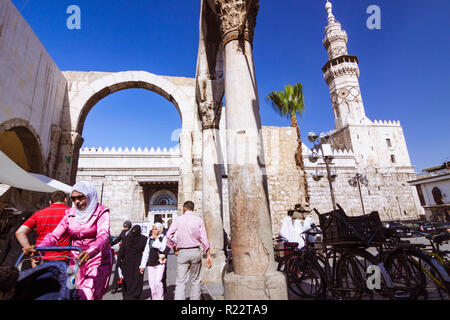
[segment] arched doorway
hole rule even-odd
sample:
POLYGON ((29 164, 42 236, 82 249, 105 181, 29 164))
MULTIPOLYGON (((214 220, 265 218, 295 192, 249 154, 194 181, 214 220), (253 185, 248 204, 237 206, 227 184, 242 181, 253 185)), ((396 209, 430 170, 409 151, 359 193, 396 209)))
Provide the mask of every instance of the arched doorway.
POLYGON ((8 121, 7 121, 0 125, 0 150, 6 154, 9 158, 26 171, 36 173, 43 174, 45 170, 44 163, 44 158, 41 145, 38 134, 35 131, 27 121, 20 119, 13 119, 8 121))
MULTIPOLYGON (((58 179, 70 184, 74 183, 77 170, 79 150, 83 142, 82 135, 85 121, 89 112, 100 100, 113 93, 121 90, 137 88, 141 88, 152 91, 160 95, 172 103, 180 115, 181 123, 180 145, 185 166, 184 171, 188 176, 191 171, 192 156, 193 132, 200 132, 200 122, 196 108, 195 97, 196 84, 194 78, 170 77, 160 76, 144 71, 128 71, 115 73, 93 72, 64 72, 69 84, 69 96, 72 97, 65 112, 65 124, 62 142, 60 148, 64 154, 60 155, 68 161, 62 162, 58 168, 58 179)), ((193 197, 191 183, 184 185, 184 194, 191 198, 193 197)), ((184 180, 194 180, 188 177, 184 180)))
MULTIPOLYGON (((81 73, 67 74, 70 89, 77 92, 69 92, 69 96, 73 97, 70 101, 70 128, 65 128, 67 139, 62 139, 66 145, 60 146, 60 150, 66 150, 67 154, 62 156, 69 160, 66 169, 70 174, 70 184, 74 183, 76 179, 80 153, 79 152, 83 142, 82 136, 86 120, 89 113, 102 99, 116 92, 131 89, 144 89, 154 92, 168 100, 174 106, 180 116, 181 124, 181 133, 179 139, 179 147, 178 156, 170 152, 161 152, 160 156, 165 159, 176 157, 180 158, 176 169, 178 177, 170 176, 170 183, 175 183, 176 187, 172 192, 172 198, 175 202, 169 208, 176 211, 169 214, 173 216, 180 207, 180 203, 186 198, 193 199, 194 182, 192 166, 194 131, 199 131, 200 124, 195 106, 195 79, 188 78, 168 77, 158 76, 147 72, 135 71, 130 72, 108 73, 81 73), (93 79, 86 84, 86 77, 93 79)), ((132 222, 140 223, 149 222, 148 210, 148 204, 143 185, 155 182, 161 182, 161 180, 138 180, 142 177, 133 176, 129 178, 136 184, 129 186, 128 190, 134 189, 133 196, 127 200, 137 203, 142 203, 142 207, 132 207, 128 212, 128 217, 125 209, 120 212, 111 207, 112 217, 117 220, 128 218, 130 211, 140 217, 132 222)), ((99 194, 106 190, 108 182, 99 182, 106 179, 104 174, 100 174, 97 187, 99 194)), ((153 157, 152 152, 138 152, 137 157, 153 157)), ((61 167, 57 170, 64 173, 65 168, 61 167)), ((110 153, 106 156, 111 158, 115 156, 110 153)), ((168 226, 167 215, 163 215, 168 226)), ((112 222, 111 229, 115 228, 112 222)), ((104 154, 108 152, 101 150, 104 154)), ((201 134, 196 136, 201 138, 201 134)))
MULTIPOLYGON (((0 150, 8 156, 13 161, 23 169, 28 172, 41 174, 45 174, 45 169, 44 158, 40 141, 38 135, 31 125, 26 120, 20 119, 12 119, 4 122, 0 126, 0 150)), ((13 207, 19 210, 35 210, 43 205, 42 194, 37 192, 22 190, 2 185, 0 199, 0 208, 13 207)))
POLYGON ((172 192, 166 189, 162 189, 154 193, 151 197, 149 204, 149 209, 148 214, 150 227, 154 222, 159 222, 163 224, 165 228, 168 228, 173 220, 177 215, 177 199, 176 195, 172 192))

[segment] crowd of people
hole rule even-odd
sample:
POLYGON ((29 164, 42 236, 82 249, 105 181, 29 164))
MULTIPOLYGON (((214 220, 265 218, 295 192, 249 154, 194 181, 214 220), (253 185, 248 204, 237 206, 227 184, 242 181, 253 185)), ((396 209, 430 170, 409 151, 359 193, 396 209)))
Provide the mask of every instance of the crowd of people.
MULTIPOLYGON (((175 293, 175 300, 184 300, 187 282, 191 281, 190 300, 199 300, 201 295, 200 284, 203 252, 206 256, 206 265, 209 269, 212 265, 206 229, 203 220, 194 213, 194 202, 186 201, 183 206, 183 214, 175 219, 167 231, 160 222, 154 223, 148 235, 143 235, 140 225, 132 225, 131 221, 125 221, 120 236, 112 241, 110 233, 110 209, 99 203, 96 188, 88 182, 79 182, 73 186, 70 196, 72 207, 66 206, 68 196, 60 190, 50 195, 49 207, 34 213, 28 212, 22 213, 16 226, 10 230, 4 247, 0 256, 0 301, 14 298, 14 289, 19 277, 19 271, 14 267, 21 252, 30 257, 28 265, 22 264, 22 269, 32 269, 44 261, 60 261, 72 267, 77 261, 79 268, 75 278, 75 286, 80 300, 101 300, 107 291, 112 273, 114 278, 112 282, 112 294, 116 293, 121 284, 123 300, 137 300, 141 298, 144 285, 144 276, 146 271, 152 300, 163 300, 166 287, 167 258, 172 248, 177 258, 177 271, 175 293), (37 254, 37 248, 46 247, 67 247, 69 246, 81 248, 81 253, 73 250, 59 251, 46 251, 44 255, 37 254), (112 272, 114 253, 112 246, 121 243, 117 255, 115 272, 112 272)), ((279 235, 287 241, 297 243, 299 248, 305 245, 305 236, 303 232, 311 227, 312 219, 301 210, 290 210, 283 220, 279 235)))
POLYGON ((165 282, 168 254, 172 248, 177 256, 177 271, 175 299, 185 299, 185 289, 187 282, 191 280, 190 300, 200 300, 200 276, 202 260, 202 250, 206 255, 206 264, 209 269, 212 265, 204 221, 194 214, 194 203, 190 201, 185 202, 183 208, 184 215, 176 218, 168 230, 164 230, 163 225, 157 222, 153 225, 148 237, 143 235, 140 225, 133 226, 130 221, 124 221, 124 229, 118 238, 111 242, 110 229, 110 210, 98 202, 97 190, 90 182, 78 182, 73 186, 70 196, 72 207, 67 207, 67 195, 61 191, 51 193, 49 207, 32 214, 24 214, 19 224, 10 232, 7 243, 8 247, 3 249, 0 264, 0 300, 7 300, 14 297, 14 290, 19 277, 19 271, 15 266, 16 261, 22 252, 30 258, 30 265, 22 268, 34 268, 44 261, 57 261, 65 263, 70 267, 79 262, 74 284, 80 300, 101 300, 108 290, 113 264, 113 252, 111 246, 120 242, 113 282, 113 292, 117 292, 118 279, 123 279, 122 292, 124 300, 135 300, 140 299, 143 289, 144 274, 147 273, 152 300, 164 300, 165 282), (73 250, 62 251, 48 251, 42 256, 37 252, 40 247, 66 247, 68 246, 81 248, 81 253, 73 250))

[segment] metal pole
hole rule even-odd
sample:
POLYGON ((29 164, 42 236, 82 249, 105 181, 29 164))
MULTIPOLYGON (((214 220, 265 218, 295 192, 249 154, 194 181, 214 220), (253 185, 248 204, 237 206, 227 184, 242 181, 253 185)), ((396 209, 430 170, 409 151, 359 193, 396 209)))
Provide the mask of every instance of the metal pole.
POLYGON ((357 181, 360 197, 362 208, 364 216, 365 214, 365 210, 363 202, 362 194, 360 184, 359 177, 357 177, 357 181))
POLYGON ((102 204, 103 195, 104 187, 104 181, 102 184, 101 195, 100 204, 102 204))
POLYGON ((327 172, 327 177, 329 184, 330 189, 331 197, 332 202, 333 210, 336 210, 336 203, 335 198, 334 191, 332 183, 330 170, 329 165, 326 160, 324 154, 323 150, 322 143, 319 143, 319 146, 322 153, 322 157, 325 163, 327 172))

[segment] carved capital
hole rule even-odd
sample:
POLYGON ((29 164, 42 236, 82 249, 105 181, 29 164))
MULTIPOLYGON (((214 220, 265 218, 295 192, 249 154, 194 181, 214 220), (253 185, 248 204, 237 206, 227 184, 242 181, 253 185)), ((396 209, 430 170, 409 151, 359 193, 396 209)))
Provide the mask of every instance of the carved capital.
POLYGON ((202 122, 202 130, 211 129, 219 129, 219 124, 221 116, 222 110, 222 103, 219 101, 207 100, 199 104, 199 111, 202 122))
POLYGON ((254 29, 256 25, 256 19, 259 8, 259 0, 215 0, 222 40, 224 45, 233 40, 246 40, 252 43, 254 36, 254 29))

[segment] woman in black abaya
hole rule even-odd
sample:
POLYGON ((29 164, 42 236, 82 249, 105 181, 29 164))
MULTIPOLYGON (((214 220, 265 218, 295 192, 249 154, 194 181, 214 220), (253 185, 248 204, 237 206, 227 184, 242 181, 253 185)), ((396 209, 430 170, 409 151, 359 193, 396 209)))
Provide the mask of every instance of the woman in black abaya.
POLYGON ((143 287, 143 276, 140 272, 139 267, 144 249, 146 245, 147 237, 141 235, 141 228, 139 225, 135 225, 124 239, 118 254, 118 262, 123 274, 124 279, 122 292, 123 296, 123 300, 139 300, 143 287))

